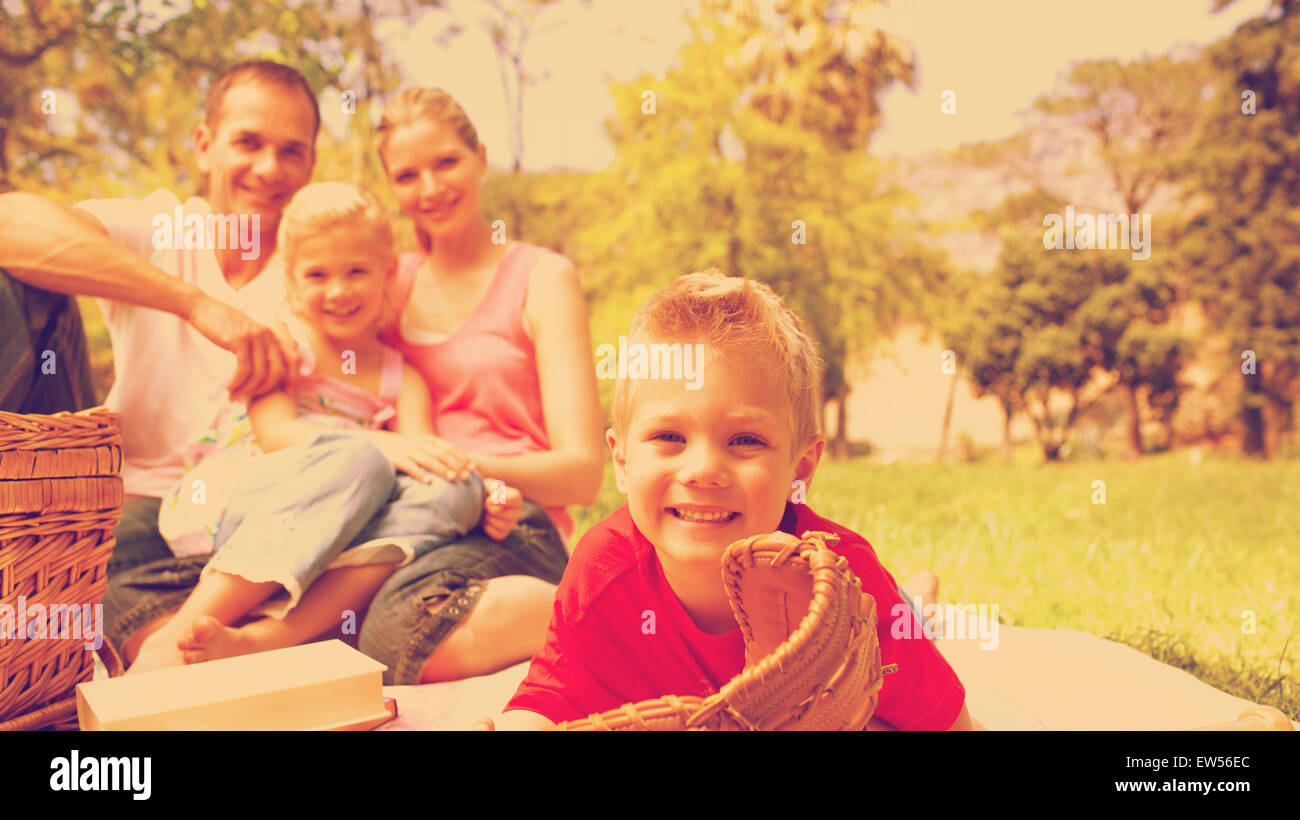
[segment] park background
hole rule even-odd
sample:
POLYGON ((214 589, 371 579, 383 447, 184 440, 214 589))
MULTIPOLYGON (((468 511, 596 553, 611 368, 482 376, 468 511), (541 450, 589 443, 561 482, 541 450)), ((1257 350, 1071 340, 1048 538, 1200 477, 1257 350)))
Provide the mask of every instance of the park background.
MULTIPOLYGON (((1300 360, 1300 9, 1293 0, 1099 0, 1089 3, 1020 0, 687 0, 649 4, 610 0, 349 0, 320 4, 288 0, 0 0, 0 189, 39 192, 70 204, 88 197, 141 196, 159 187, 202 195, 191 152, 207 79, 234 60, 266 56, 298 66, 319 91, 323 122, 314 179, 365 181, 390 203, 405 251, 415 242, 388 189, 370 134, 386 99, 405 84, 440 86, 460 99, 489 149, 484 214, 513 237, 557 249, 577 264, 591 308, 593 344, 616 344, 637 304, 678 274, 711 266, 768 281, 809 323, 828 365, 822 391, 829 450, 807 498, 817 511, 867 536, 897 578, 930 567, 942 577, 941 600, 998 604, 1005 624, 1082 630, 1126 643, 1236 695, 1300 716, 1300 691, 1292 676, 1300 611, 1300 453, 1294 429, 1300 360), (1044 218, 1074 212, 1152 215, 1149 259, 1124 251, 1046 249, 1044 218)), ((95 304, 82 299, 101 398, 112 383, 111 347, 95 304)), ((608 470, 600 504, 578 515, 580 533, 621 503, 608 470)))

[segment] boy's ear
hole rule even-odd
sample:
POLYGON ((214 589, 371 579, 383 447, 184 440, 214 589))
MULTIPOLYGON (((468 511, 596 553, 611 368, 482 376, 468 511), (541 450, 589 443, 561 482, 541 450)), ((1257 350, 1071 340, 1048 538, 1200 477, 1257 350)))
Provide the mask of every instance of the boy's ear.
POLYGON ((796 454, 795 473, 795 478, 803 482, 805 492, 811 484, 813 476, 823 453, 827 440, 823 434, 817 434, 810 439, 801 452, 796 454))
POLYGON ((605 438, 612 455, 617 488, 621 494, 627 496, 626 455, 625 449, 618 440, 613 428, 607 428, 605 438))

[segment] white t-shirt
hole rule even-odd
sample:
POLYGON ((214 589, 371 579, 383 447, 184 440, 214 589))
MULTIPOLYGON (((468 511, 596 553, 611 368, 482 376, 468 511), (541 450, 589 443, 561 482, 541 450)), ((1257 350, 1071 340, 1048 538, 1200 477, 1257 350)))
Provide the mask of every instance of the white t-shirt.
MULTIPOLYGON (((126 494, 161 497, 183 473, 183 452, 209 427, 227 396, 225 388, 235 372, 235 356, 206 339, 182 319, 168 312, 99 298, 112 343, 116 377, 105 404, 118 414, 124 448, 123 476, 126 494)), ((274 264, 268 264, 257 277, 237 291, 230 287, 217 263, 211 240, 204 249, 155 249, 155 217, 164 213, 171 222, 180 200, 171 192, 160 188, 144 199, 106 199, 82 201, 75 206, 93 214, 103 223, 111 239, 162 270, 192 284, 215 299, 258 318, 270 314, 285 300, 284 275, 274 264)), ((182 213, 207 215, 210 206, 200 198, 186 200, 182 213)))

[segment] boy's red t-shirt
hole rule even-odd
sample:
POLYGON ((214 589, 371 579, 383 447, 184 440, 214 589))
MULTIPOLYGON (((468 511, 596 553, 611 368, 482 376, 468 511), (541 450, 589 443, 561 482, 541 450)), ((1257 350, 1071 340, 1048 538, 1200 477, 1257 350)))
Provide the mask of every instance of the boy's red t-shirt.
MULTIPOLYGON (((744 668, 744 645, 739 628, 721 636, 700 631, 668 584, 654 548, 633 523, 626 504, 587 532, 577 545, 558 589, 545 645, 533 659, 528 674, 504 711, 519 709, 535 712, 557 723, 668 694, 707 696, 716 692, 744 668)), ((813 513, 806 505, 788 503, 780 529, 794 535, 810 530, 833 532, 842 538, 832 549, 846 558, 865 591, 876 599, 881 664, 898 663, 898 672, 885 676, 875 714, 900 730, 948 730, 965 704, 965 691, 951 667, 922 632, 910 607, 902 600, 896 583, 864 538, 813 513), (913 619, 901 633, 917 638, 894 638, 890 627, 898 617, 913 619)))

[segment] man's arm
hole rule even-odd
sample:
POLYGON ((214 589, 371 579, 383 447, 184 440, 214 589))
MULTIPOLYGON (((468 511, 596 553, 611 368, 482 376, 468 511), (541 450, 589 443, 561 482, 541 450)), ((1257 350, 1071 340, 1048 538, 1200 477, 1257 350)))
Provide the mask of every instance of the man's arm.
POLYGON ((0 194, 0 265, 19 281, 53 292, 106 298, 163 310, 187 319, 203 295, 198 288, 164 272, 109 239, 106 229, 93 214, 23 192, 0 194))
POLYGON ((228 388, 232 395, 259 396, 279 383, 285 371, 284 355, 274 332, 235 309, 207 296, 200 289, 163 271, 109 239, 105 228, 94 215, 22 191, 0 195, 0 266, 18 281, 53 292, 105 298, 169 312, 183 319, 215 344, 235 354, 239 364, 228 388))

